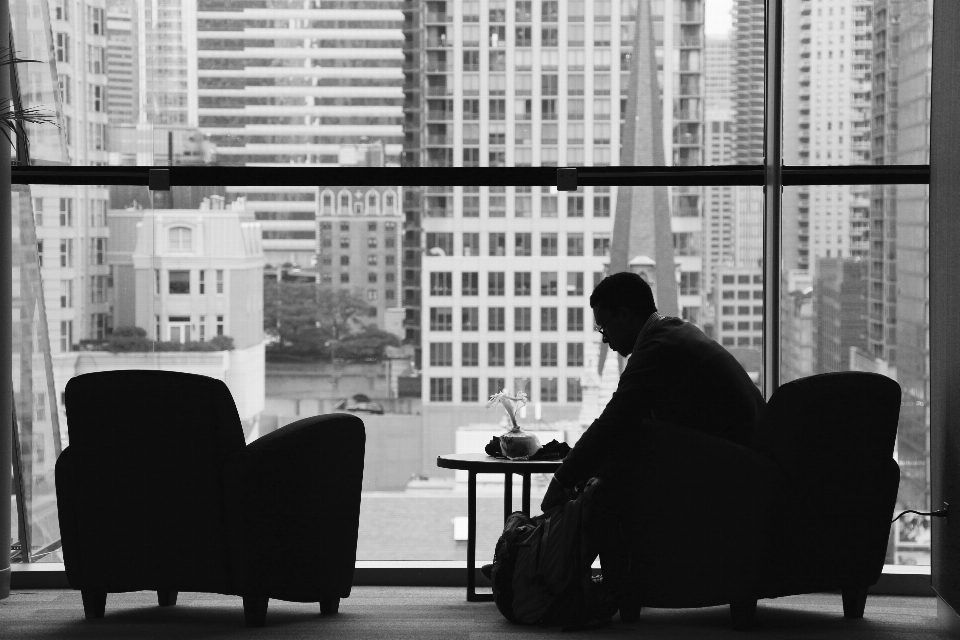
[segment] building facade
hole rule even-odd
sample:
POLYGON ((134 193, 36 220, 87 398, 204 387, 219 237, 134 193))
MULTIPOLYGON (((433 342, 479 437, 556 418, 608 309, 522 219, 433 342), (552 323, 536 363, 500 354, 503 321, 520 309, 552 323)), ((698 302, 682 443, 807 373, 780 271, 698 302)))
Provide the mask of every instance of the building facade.
MULTIPOLYGON (((402 0, 378 2, 266 0, 227 6, 216 0, 200 0, 197 6, 197 52, 198 80, 196 117, 201 131, 214 145, 218 163, 249 166, 365 166, 357 156, 357 146, 378 142, 383 154, 371 166, 399 166, 403 146, 404 18, 402 0)), ((264 224, 267 262, 309 265, 317 242, 316 223, 320 206, 318 189, 293 187, 264 190, 232 190, 238 195, 247 195, 247 205, 264 224)))

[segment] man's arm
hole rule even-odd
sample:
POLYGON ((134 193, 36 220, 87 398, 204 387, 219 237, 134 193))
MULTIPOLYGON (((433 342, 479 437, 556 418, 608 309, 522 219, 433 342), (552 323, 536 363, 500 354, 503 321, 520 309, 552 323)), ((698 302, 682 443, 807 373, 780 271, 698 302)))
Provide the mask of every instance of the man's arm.
MULTIPOLYGON (((564 488, 569 488, 593 476, 618 440, 624 429, 629 429, 650 415, 649 396, 657 391, 643 381, 649 379, 649 359, 640 357, 639 351, 633 357, 621 376, 616 390, 602 413, 581 436, 556 473, 557 483, 564 488)), ((607 357, 616 357, 611 351, 607 357)))

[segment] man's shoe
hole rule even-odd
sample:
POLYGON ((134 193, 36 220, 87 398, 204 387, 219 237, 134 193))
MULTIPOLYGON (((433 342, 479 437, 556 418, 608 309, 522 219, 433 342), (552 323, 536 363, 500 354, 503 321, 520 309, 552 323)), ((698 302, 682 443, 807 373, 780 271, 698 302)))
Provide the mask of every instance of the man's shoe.
POLYGON ((481 567, 481 572, 488 580, 492 580, 492 572, 493 564, 486 564, 481 567))

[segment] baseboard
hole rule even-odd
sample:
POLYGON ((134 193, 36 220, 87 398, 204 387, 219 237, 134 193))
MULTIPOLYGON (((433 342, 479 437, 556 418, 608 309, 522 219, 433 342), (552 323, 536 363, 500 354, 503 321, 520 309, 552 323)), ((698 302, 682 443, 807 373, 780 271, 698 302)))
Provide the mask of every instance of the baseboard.
POLYGON ((937 598, 937 617, 940 625, 949 638, 960 639, 960 616, 953 607, 938 595, 937 598))
MULTIPOLYGON (((466 587, 466 563, 462 561, 357 561, 353 584, 357 586, 441 586, 466 587)), ((896 565, 885 566, 879 581, 868 590, 871 595, 936 596, 931 586, 929 567, 904 567, 896 565)), ((40 589, 47 588, 64 589, 69 588, 63 563, 12 564, 11 589, 40 589)), ((477 568, 475 584, 479 587, 489 587, 489 582, 477 568)))

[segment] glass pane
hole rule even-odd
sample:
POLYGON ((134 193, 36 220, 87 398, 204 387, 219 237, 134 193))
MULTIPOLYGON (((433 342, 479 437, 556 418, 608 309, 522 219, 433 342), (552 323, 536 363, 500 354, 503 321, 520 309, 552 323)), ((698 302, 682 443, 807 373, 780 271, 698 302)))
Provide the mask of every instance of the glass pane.
POLYGON ((932 27, 932 4, 928 2, 869 2, 865 1, 813 3, 803 0, 787 0, 784 4, 784 60, 783 83, 784 107, 783 145, 784 163, 797 165, 922 164, 929 162, 930 87, 932 27))
MULTIPOLYGON (((389 0, 359 10, 348 1, 271 0, 242 8, 211 0, 194 3, 122 0, 101 5, 66 6, 59 0, 50 5, 44 36, 49 43, 30 55, 54 67, 63 109, 62 128, 72 164, 151 165, 182 164, 344 166, 518 166, 691 165, 757 162, 761 160, 763 3, 716 0, 619 1, 578 3, 551 0, 522 3, 516 12, 485 1, 464 4, 447 0, 413 4, 389 0)), ((32 98, 53 111, 56 97, 49 91, 32 98)))
MULTIPOLYGON (((813 374, 835 371, 870 371, 889 376, 899 383, 903 393, 895 456, 902 470, 896 513, 906 508, 930 512, 929 443, 928 195, 927 185, 814 186, 784 188, 783 231, 783 300, 781 310, 781 374, 783 382, 813 374)), ((895 523, 887 563, 930 565, 930 518, 909 514, 895 523)))
POLYGON ((55 491, 54 465, 62 449, 68 443, 53 376, 60 363, 53 358, 48 326, 56 322, 47 311, 52 299, 65 300, 72 305, 72 280, 66 279, 42 282, 41 255, 45 242, 38 233, 31 188, 19 186, 12 191, 13 248, 13 358, 12 369, 14 400, 16 449, 14 462, 16 483, 13 500, 12 539, 20 544, 21 561, 28 555, 32 561, 61 562, 59 525, 55 491))

